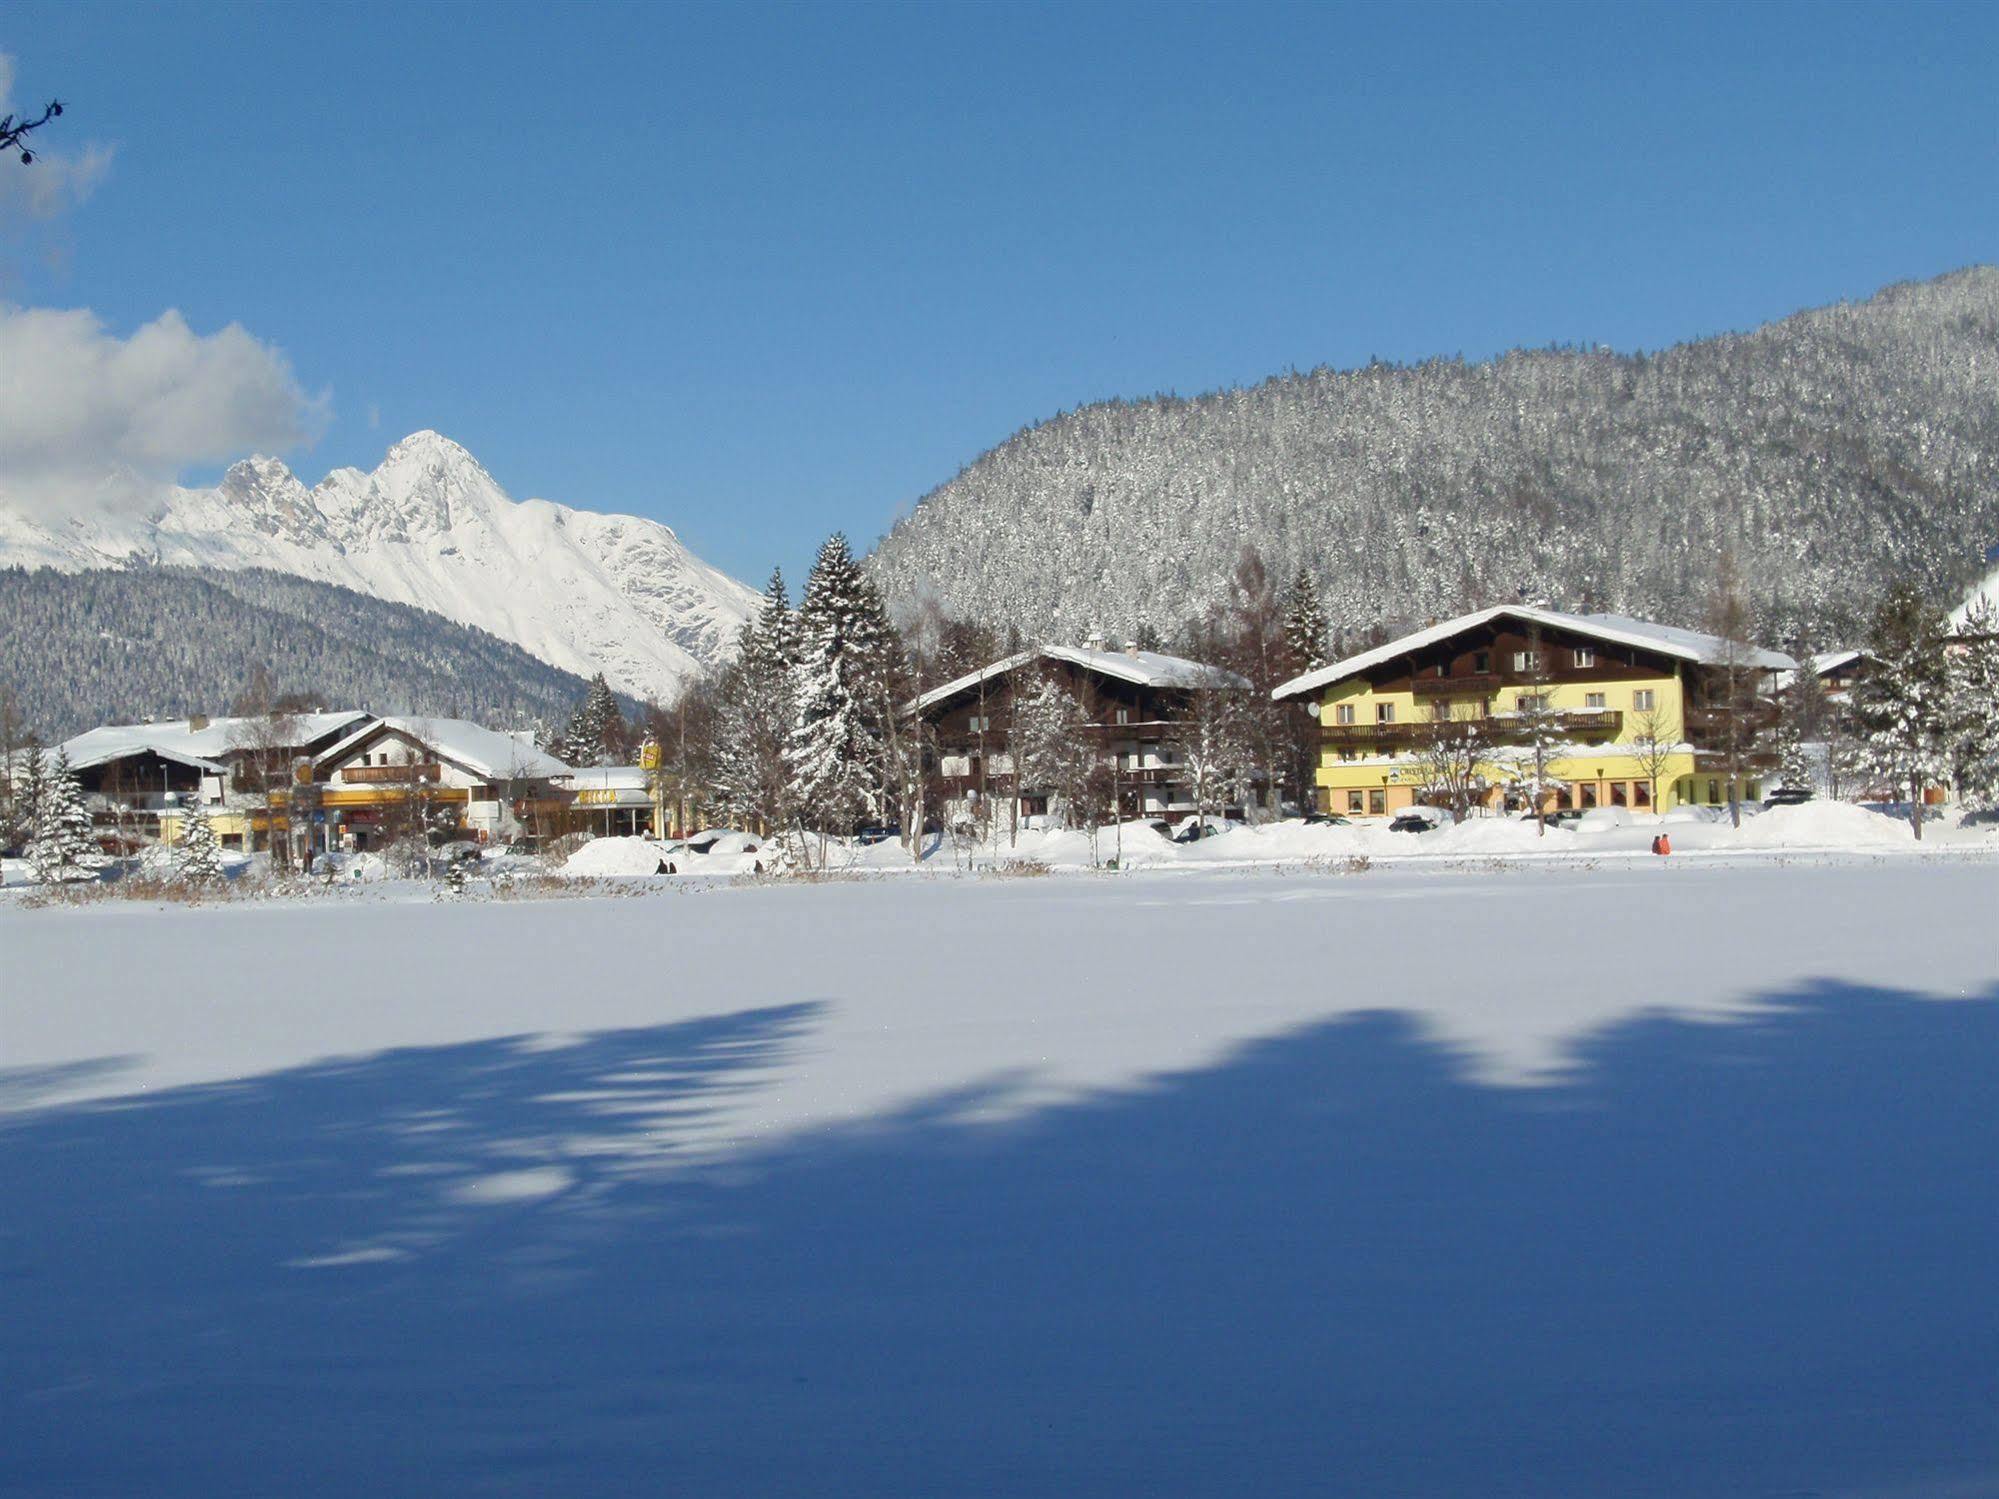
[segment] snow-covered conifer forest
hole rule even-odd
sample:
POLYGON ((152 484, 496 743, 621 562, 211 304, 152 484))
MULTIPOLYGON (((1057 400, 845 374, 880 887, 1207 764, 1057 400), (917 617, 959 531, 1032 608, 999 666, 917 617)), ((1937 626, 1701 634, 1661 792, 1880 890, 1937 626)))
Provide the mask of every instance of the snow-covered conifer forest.
POLYGON ((588 684, 506 641, 418 608, 377 599, 337 586, 261 569, 230 570, 156 567, 73 572, 0 568, 0 685, 11 686, 24 719, 46 738, 63 737, 102 723, 218 712, 238 695, 257 666, 268 666, 281 690, 334 706, 368 702, 382 712, 416 711, 497 722, 560 721, 588 684))
POLYGON ((1350 639, 1377 627, 1526 598, 1694 625, 1726 552, 1748 577, 1763 639, 1835 641, 1857 633, 1889 578, 1908 575, 1936 598, 1957 597, 1999 534, 1999 268, 1979 266, 1733 334, 1643 354, 1584 349, 1522 350, 1478 364, 1455 358, 1284 375, 1247 389, 1090 404, 1032 426, 973 462, 896 524, 873 556, 874 573, 901 614, 931 598, 953 612, 1037 638, 1079 639, 1094 626, 1125 636, 1146 625, 1168 635, 1218 601, 1244 545, 1255 545, 1275 576, 1314 575, 1335 633, 1350 639))

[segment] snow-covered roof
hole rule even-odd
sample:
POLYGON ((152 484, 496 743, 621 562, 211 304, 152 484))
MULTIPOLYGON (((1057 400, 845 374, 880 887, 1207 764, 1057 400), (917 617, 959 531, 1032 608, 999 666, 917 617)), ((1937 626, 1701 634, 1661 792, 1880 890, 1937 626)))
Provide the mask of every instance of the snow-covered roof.
POLYGON ((345 756, 376 733, 388 729, 420 744, 436 754, 485 779, 547 779, 569 775, 572 768, 519 737, 461 719, 384 716, 338 742, 316 757, 317 764, 328 764, 345 756))
POLYGON ((923 694, 907 706, 907 711, 920 712, 978 685, 982 681, 1006 675, 1037 657, 1064 662, 1119 680, 1146 687, 1196 689, 1222 687, 1246 688, 1251 684, 1238 674, 1190 659, 1151 651, 1061 646, 1048 646, 1016 653, 923 694))
MULTIPOLYGON (((1691 662, 1713 661, 1727 643, 1717 636, 1612 614, 1569 614, 1535 606, 1502 604, 1439 623, 1292 679, 1273 690, 1272 697, 1280 700, 1307 694, 1504 617, 1691 662)), ((1746 664, 1764 670, 1790 670, 1798 664, 1789 655, 1750 646, 1746 653, 1746 664)))
POLYGON ((1823 675, 1864 659, 1865 653, 1857 648, 1815 654, 1809 659, 1814 674, 1823 675))
MULTIPOLYGON (((220 769, 217 762, 231 750, 247 747, 261 731, 262 719, 214 717, 197 729, 186 719, 140 724, 99 726, 61 744, 73 768, 81 769, 148 752, 162 758, 212 771, 220 769)), ((352 710, 343 712, 290 714, 292 747, 304 747, 374 717, 366 712, 352 710)))

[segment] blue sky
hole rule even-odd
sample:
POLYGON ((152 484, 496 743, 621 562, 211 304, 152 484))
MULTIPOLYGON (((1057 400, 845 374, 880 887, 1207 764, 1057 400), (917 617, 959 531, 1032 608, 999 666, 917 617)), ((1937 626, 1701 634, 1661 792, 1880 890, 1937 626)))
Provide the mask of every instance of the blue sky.
POLYGON ((176 307, 201 334, 235 321, 286 354, 305 388, 331 397, 321 435, 284 453, 310 482, 335 464, 371 465, 405 431, 434 426, 466 444, 512 492, 667 519, 703 555, 754 583, 777 561, 795 575, 833 527, 866 546, 919 495, 1022 425, 1098 397, 1209 389, 1295 368, 1574 341, 1652 348, 1999 255, 1999 6, 1577 6, 120 6, 12 2, 0 14, 0 50, 15 57, 15 102, 63 95, 62 144, 115 150, 89 199, 11 250, 0 297, 32 307, 89 307, 120 336, 176 307))

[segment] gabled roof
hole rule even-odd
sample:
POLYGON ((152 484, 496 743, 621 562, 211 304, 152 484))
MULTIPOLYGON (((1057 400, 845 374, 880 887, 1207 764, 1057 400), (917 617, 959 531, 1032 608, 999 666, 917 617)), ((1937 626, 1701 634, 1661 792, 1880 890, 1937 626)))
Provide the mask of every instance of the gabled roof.
MULTIPOLYGON (((162 758, 212 771, 220 771, 218 761, 232 749, 244 748, 262 720, 246 718, 215 718, 196 729, 188 719, 141 724, 99 726, 62 743, 73 769, 82 769, 149 752, 162 758)), ((301 749, 373 717, 362 710, 287 715, 293 730, 293 747, 301 749)))
POLYGON ((1130 651, 1061 646, 1046 646, 1013 654, 920 695, 905 707, 905 711, 922 712, 993 678, 1003 676, 1038 658, 1059 661, 1136 685, 1157 688, 1201 689, 1222 687, 1247 688, 1251 683, 1236 673, 1181 657, 1150 651, 1130 651))
MULTIPOLYGON (((1305 695, 1503 617, 1694 663, 1712 661, 1726 644, 1720 637, 1611 614, 1569 614, 1530 605, 1505 605, 1492 607, 1445 621, 1295 678, 1273 689, 1272 698, 1281 700, 1305 695)), ((1788 655, 1750 646, 1746 653, 1748 665, 1765 670, 1791 670, 1798 664, 1788 655)))
POLYGON ((317 755, 316 765, 338 760, 384 729, 398 733, 472 773, 492 781, 511 778, 547 779, 570 774, 571 768, 523 739, 462 719, 388 716, 375 720, 317 755))

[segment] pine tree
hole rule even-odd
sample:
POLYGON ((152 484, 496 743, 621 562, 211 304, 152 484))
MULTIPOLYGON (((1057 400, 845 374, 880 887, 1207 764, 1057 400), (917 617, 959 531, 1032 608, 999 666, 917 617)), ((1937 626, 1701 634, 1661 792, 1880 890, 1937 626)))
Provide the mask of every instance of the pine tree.
POLYGON ((793 674, 794 718, 786 753, 791 788, 800 817, 823 835, 835 829, 846 829, 878 804, 883 775, 884 707, 887 694, 882 679, 890 648, 885 614, 879 597, 861 573, 843 535, 836 533, 822 547, 807 582, 797 618, 798 642, 793 674))
POLYGON ((611 755, 621 750, 628 731, 604 674, 600 672, 592 676, 586 696, 577 707, 562 735, 563 744, 568 753, 564 761, 579 768, 607 764, 611 755))
POLYGON ((104 862, 93 841, 91 817, 65 752, 59 749, 36 796, 35 832, 26 854, 39 882, 46 884, 92 879, 104 862))
POLYGON ((781 572, 774 569, 758 614, 741 629, 736 657, 725 670, 718 688, 714 776, 721 810, 731 822, 775 830, 787 821, 789 777, 785 752, 795 719, 794 686, 797 628, 781 572))
POLYGON ((1999 806, 1999 609, 1981 598, 1960 623, 1957 674, 1959 736, 1955 748, 1955 775, 1960 798, 1968 808, 1987 809, 1999 806))
POLYGON ((188 808, 182 823, 180 846, 175 866, 176 878, 189 885, 204 886, 218 884, 223 878, 218 840, 205 806, 197 799, 188 808))
POLYGON ((1953 684, 1953 662, 1943 645, 1948 626, 1941 612, 1928 604, 1915 586, 1906 582, 1893 585, 1876 612, 1867 647, 1877 664, 1856 683, 1851 697, 1854 720, 1869 771, 1908 794, 1915 837, 1921 839, 1924 790, 1944 782, 1952 775, 1958 701, 1953 684))
POLYGON ((1311 670, 1325 661, 1329 629, 1329 622, 1316 584, 1307 570, 1300 568, 1286 597, 1284 627, 1285 643, 1292 675, 1298 675, 1311 670))
POLYGON ((25 850, 35 837, 40 804, 46 789, 48 768, 46 755, 38 739, 31 736, 21 752, 13 792, 14 825, 7 840, 8 847, 18 846, 25 850))
POLYGON ((1079 701, 1052 675, 1044 675, 1035 690, 1021 699, 1015 710, 1011 744, 1018 788, 1049 796, 1051 815, 1070 823, 1085 820, 1093 809, 1086 807, 1091 773, 1098 758, 1088 736, 1089 718, 1079 701))
MULTIPOLYGON (((1809 790, 1814 786, 1809 757, 1805 745, 1803 722, 1806 700, 1795 685, 1780 706, 1774 729, 1774 749, 1777 761, 1777 786, 1791 790, 1809 790)), ((1804 663, 1798 669, 1799 678, 1817 679, 1809 663, 1804 663)))

